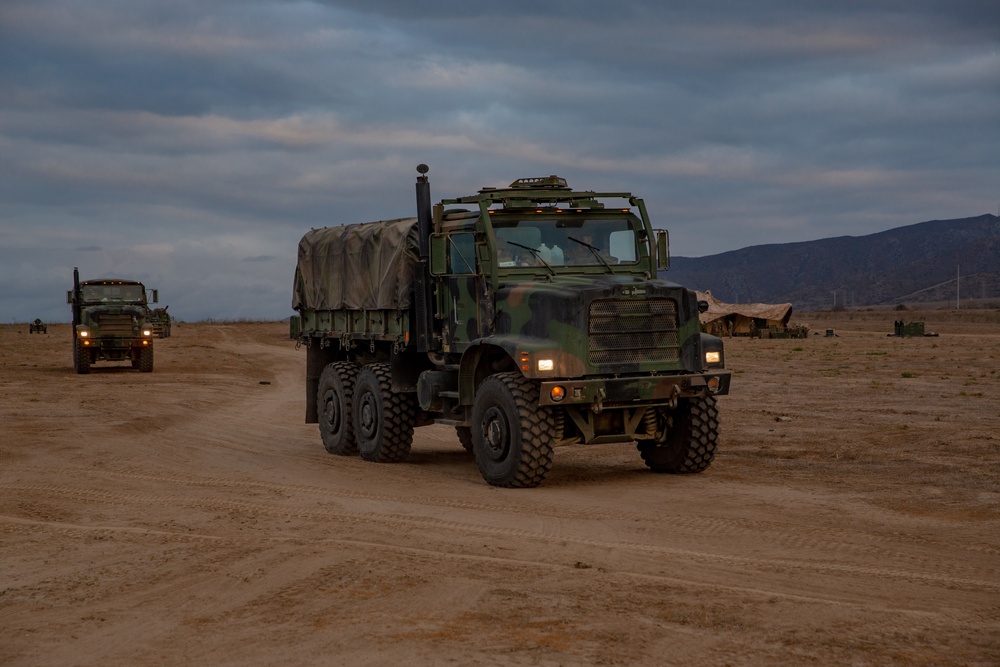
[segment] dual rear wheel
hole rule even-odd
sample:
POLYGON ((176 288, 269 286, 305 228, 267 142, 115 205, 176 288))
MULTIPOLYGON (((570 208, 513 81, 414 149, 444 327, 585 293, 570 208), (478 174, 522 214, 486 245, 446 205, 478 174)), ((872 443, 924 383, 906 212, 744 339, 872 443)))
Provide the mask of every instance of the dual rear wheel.
MULTIPOLYGON (((397 462, 405 459, 410 453, 418 407, 412 394, 392 392, 389 364, 375 363, 360 367, 352 362, 340 361, 327 365, 320 377, 317 393, 320 432, 326 451, 339 455, 360 454, 365 460, 377 462, 397 462)), ((491 485, 506 487, 532 487, 541 483, 552 466, 553 444, 559 437, 550 409, 538 407, 538 390, 536 384, 515 373, 503 373, 487 378, 477 393, 472 413, 472 427, 458 426, 457 432, 463 447, 473 452, 483 478, 491 485)))
POLYGON ((380 462, 395 462, 405 459, 410 452, 416 415, 416 403, 413 395, 392 392, 389 365, 385 363, 374 363, 360 368, 352 362, 343 361, 329 364, 321 374, 317 397, 321 437, 328 452, 340 455, 360 454, 365 460, 380 462))

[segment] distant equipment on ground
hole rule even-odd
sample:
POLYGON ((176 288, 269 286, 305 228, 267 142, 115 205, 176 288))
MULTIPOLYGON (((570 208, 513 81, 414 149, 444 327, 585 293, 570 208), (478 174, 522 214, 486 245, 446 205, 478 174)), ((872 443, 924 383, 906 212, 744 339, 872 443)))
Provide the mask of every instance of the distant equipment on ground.
POLYGON ((47 334, 47 325, 40 319, 36 318, 33 322, 29 323, 29 334, 38 333, 47 334))
POLYGON ((796 339, 807 338, 809 329, 806 325, 795 325, 785 326, 772 324, 765 327, 752 327, 750 337, 769 339, 796 339))
POLYGON ((937 337, 939 334, 932 332, 925 332, 925 326, 924 322, 911 322, 907 323, 901 320, 894 321, 894 332, 887 336, 904 337, 937 337))

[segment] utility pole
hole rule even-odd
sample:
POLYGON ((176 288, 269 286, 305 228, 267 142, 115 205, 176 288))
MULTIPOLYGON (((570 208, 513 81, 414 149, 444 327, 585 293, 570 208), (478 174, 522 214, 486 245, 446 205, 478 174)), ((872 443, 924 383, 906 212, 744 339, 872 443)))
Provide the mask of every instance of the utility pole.
POLYGON ((960 265, 961 264, 957 265, 956 274, 956 310, 960 310, 960 265))

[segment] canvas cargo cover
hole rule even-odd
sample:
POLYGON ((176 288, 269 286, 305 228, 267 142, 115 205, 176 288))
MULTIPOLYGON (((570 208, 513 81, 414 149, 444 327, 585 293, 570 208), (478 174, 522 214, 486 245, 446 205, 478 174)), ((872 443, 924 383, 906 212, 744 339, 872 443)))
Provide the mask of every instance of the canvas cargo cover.
POLYGON ((305 234, 299 244, 297 265, 294 282, 292 307, 296 310, 342 310, 408 309, 412 304, 413 270, 419 258, 417 219, 413 217, 391 220, 313 229, 305 234))

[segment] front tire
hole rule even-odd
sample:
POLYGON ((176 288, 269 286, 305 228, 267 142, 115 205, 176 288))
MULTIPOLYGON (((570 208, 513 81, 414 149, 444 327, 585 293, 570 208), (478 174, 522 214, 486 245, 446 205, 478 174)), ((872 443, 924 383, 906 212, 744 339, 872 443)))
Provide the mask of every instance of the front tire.
POLYGON ((468 452, 473 452, 473 441, 472 428, 465 426, 456 426, 455 428, 457 436, 464 450, 468 452))
POLYGON ((391 390, 390 367, 385 363, 373 363, 364 367, 359 374, 355 386, 352 418, 358 450, 363 459, 374 462, 398 462, 408 457, 412 444, 416 410, 415 397, 409 394, 395 393, 391 390))
POLYGON ((138 368, 141 373, 149 373, 153 371, 154 363, 154 352, 152 346, 141 347, 138 354, 138 368))
POLYGON ((487 378, 477 391, 472 412, 473 451, 482 476, 491 485, 512 488, 537 487, 545 478, 553 462, 553 444, 558 437, 555 419, 550 409, 539 405, 538 385, 516 373, 501 373, 487 378))
POLYGON ((74 368, 77 374, 90 374, 91 361, 89 348, 85 347, 78 338, 74 345, 74 368))
POLYGON ((319 428, 324 447, 329 453, 344 456, 356 454, 357 450, 352 419, 352 408, 354 387, 358 372, 358 366, 352 362, 342 361, 329 364, 324 368, 319 381, 317 396, 317 403, 319 407, 319 428))
POLYGON ((644 462, 653 472, 677 474, 699 473, 707 469, 714 459, 718 441, 719 423, 715 397, 710 396, 699 398, 681 399, 675 410, 657 409, 657 440, 653 442, 642 442, 638 444, 638 449, 644 462))

